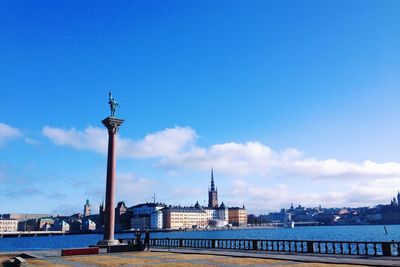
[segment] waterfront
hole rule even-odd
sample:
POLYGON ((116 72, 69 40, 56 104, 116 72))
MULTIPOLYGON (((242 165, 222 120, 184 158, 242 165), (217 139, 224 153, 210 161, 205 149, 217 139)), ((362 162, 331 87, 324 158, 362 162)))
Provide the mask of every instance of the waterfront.
MULTIPOLYGON (((151 237, 190 238, 215 238, 256 239, 272 239, 311 240, 328 240, 351 241, 389 241, 393 240, 400 241, 400 225, 390 225, 386 226, 388 232, 386 235, 383 225, 372 225, 370 226, 321 226, 309 227, 281 228, 251 229, 253 228, 228 230, 192 231, 185 231, 163 232, 152 233, 151 237)), ((86 235, 43 236, 36 237, 4 238, 0 239, 0 251, 35 250, 56 249, 78 247, 83 247, 95 244, 102 239, 102 234, 88 234, 86 235)), ((128 233, 124 234, 117 234, 115 238, 129 238, 133 237, 133 233, 128 233)))

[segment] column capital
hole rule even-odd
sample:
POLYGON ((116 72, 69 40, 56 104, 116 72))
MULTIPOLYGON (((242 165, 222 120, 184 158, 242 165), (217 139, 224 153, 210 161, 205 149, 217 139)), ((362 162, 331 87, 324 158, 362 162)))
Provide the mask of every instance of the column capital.
POLYGON ((119 119, 111 116, 106 118, 105 119, 101 121, 108 130, 109 134, 117 134, 118 131, 120 126, 124 121, 123 119, 119 119))

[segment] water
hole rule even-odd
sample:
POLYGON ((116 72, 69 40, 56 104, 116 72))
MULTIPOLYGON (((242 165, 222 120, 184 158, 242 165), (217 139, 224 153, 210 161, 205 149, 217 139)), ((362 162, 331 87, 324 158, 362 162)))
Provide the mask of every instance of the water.
MULTIPOLYGON (((199 231, 177 232, 169 232, 151 233, 151 237, 170 238, 221 238, 244 239, 270 239, 311 240, 326 240, 349 241, 392 241, 390 240, 400 241, 400 225, 392 225, 386 226, 388 233, 386 236, 383 225, 375 225, 371 226, 324 226, 285 228, 252 229, 224 230, 199 231)), ((39 250, 84 247, 95 244, 104 237, 99 234, 88 234, 86 235, 45 236, 39 237, 0 238, 0 251, 6 251, 39 250)), ((116 234, 115 238, 133 238, 133 233, 116 234)))

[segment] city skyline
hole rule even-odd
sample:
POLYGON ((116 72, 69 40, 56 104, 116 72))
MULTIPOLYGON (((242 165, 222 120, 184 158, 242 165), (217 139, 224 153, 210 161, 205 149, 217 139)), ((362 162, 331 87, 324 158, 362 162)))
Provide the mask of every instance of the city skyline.
POLYGON ((47 2, 47 4, 8 2, 1 7, 0 54, 2 58, 0 84, 4 114, 0 121, 0 213, 19 212, 68 214, 80 209, 86 198, 94 205, 103 201, 105 192, 107 133, 100 121, 109 115, 108 92, 112 91, 120 106, 115 115, 126 120, 118 135, 117 188, 116 202, 125 201, 131 204, 150 202, 154 194, 160 202, 190 205, 206 203, 209 174, 212 167, 219 196, 229 206, 246 206, 250 213, 266 213, 296 203, 306 206, 320 205, 324 207, 363 206, 388 203, 400 186, 400 28, 400 3, 396 1, 329 1, 318 3, 291 1, 284 3, 272 1, 237 2, 219 1, 151 3, 135 1, 118 4, 102 4, 47 2))

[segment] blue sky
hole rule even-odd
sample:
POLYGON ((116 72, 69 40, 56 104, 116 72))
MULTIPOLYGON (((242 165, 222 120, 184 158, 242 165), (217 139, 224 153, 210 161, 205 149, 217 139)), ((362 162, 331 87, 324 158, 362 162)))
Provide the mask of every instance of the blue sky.
POLYGON ((125 200, 128 205, 151 200, 154 192, 160 202, 187 205, 206 201, 210 169, 213 165, 220 199, 230 206, 245 205, 252 212, 260 213, 278 209, 291 203, 315 206, 361 206, 388 202, 400 186, 400 16, 400 3, 396 1, 121 1, 117 3, 102 1, 71 2, 49 1, 5 1, 0 4, 0 82, 3 116, 0 122, 0 212, 40 212, 63 213, 80 212, 87 197, 96 206, 103 200, 106 168, 105 149, 106 136, 100 121, 108 115, 107 94, 110 89, 121 106, 116 115, 126 120, 120 131, 118 169, 117 200, 125 200))

